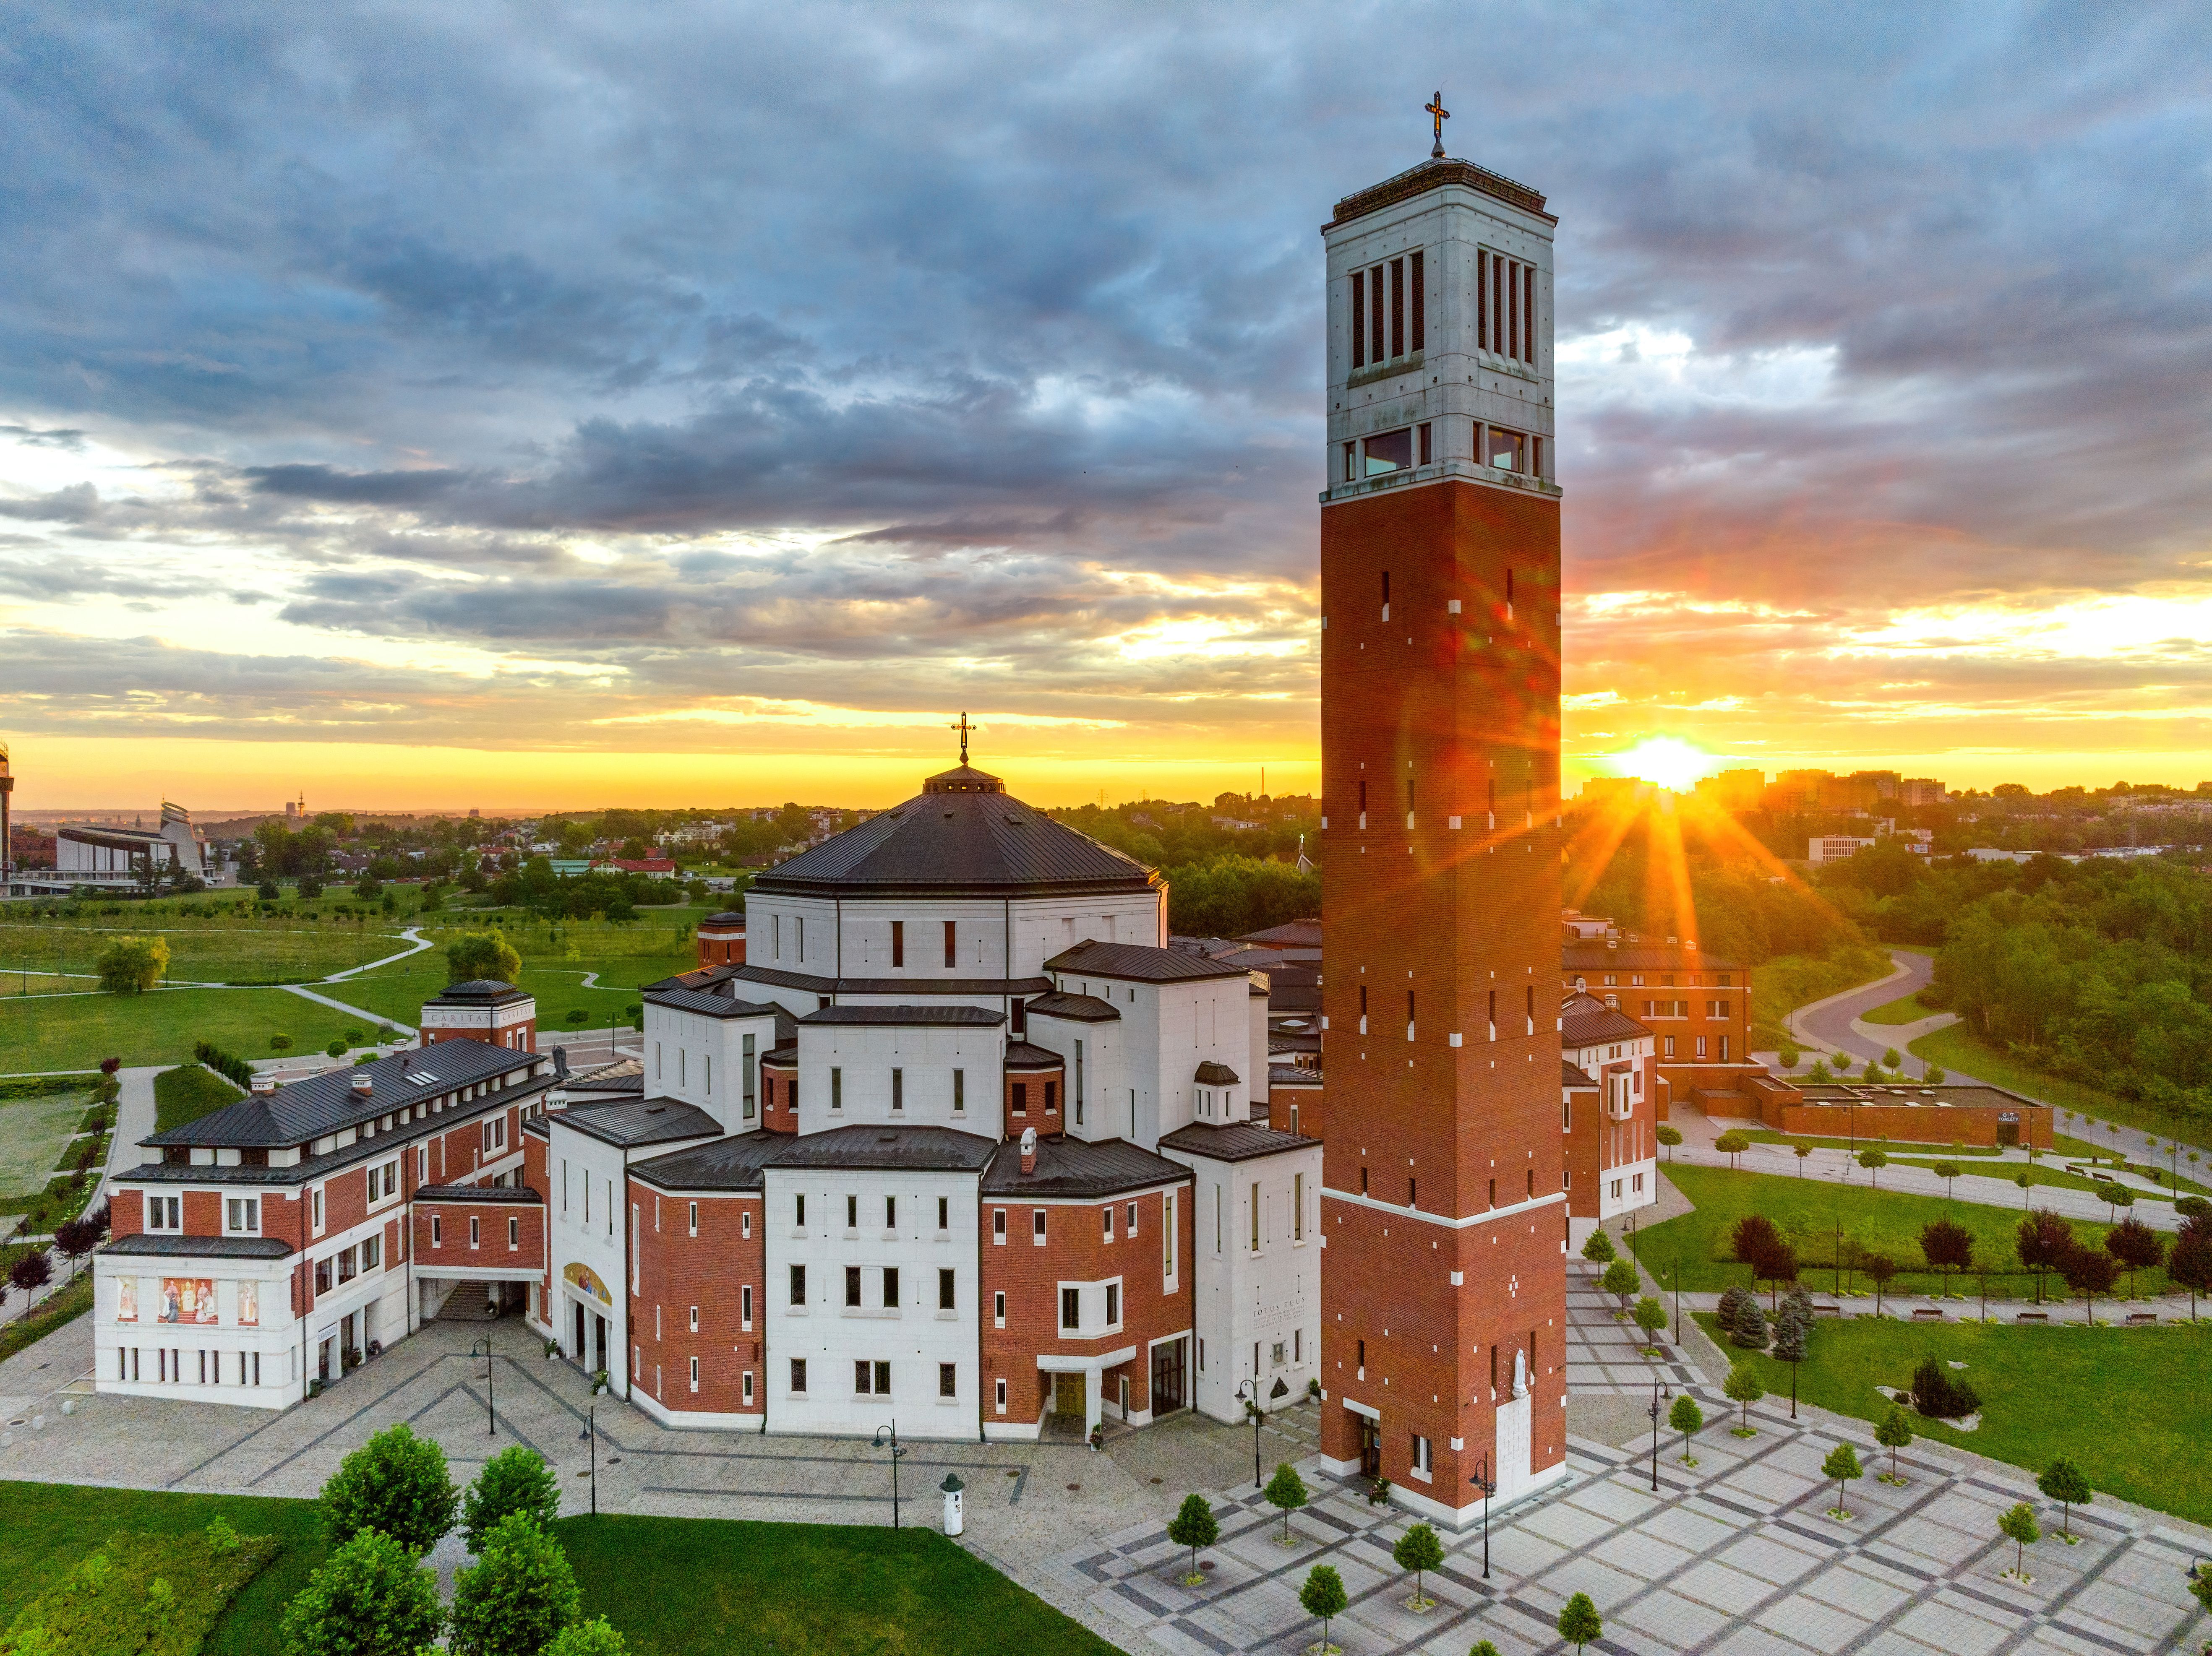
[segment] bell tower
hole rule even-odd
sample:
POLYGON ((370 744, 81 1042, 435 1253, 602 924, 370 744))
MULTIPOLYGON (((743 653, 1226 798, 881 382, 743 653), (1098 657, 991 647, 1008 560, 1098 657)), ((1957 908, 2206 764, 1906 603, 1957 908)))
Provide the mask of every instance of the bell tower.
POLYGON ((1340 201, 1322 232, 1327 252, 1328 443, 1321 526, 1324 887, 1328 957, 1322 1004, 1329 1102, 1323 1191, 1322 1452, 1341 1470, 1387 1476, 1403 1503, 1439 1521, 1462 1525, 1480 1508, 1485 1481, 1506 1500, 1565 1475, 1566 1215, 1560 1123, 1559 766, 1560 492, 1554 480, 1552 257, 1555 221, 1537 191, 1441 152, 1442 98, 1432 159, 1340 201))

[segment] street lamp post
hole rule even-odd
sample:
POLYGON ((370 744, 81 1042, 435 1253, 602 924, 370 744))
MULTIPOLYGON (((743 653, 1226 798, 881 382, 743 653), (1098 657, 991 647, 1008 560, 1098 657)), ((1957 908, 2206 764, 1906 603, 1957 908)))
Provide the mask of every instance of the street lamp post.
POLYGON ((589 1459, 591 1513, 595 1516, 597 1512, 596 1492, 596 1435, 594 1407, 587 1410, 586 1422, 579 1438, 587 1443, 589 1459))
POLYGON ((1489 1477, 1490 1458, 1486 1452, 1478 1471, 1469 1477, 1469 1483, 1481 1493, 1484 1501, 1483 1540, 1483 1579, 1489 1580, 1490 1569, 1488 1536, 1489 1504, 1497 1489, 1496 1481, 1489 1477))
POLYGON ((1254 1474, 1255 1487, 1261 1486, 1260 1438, 1260 1428, 1265 1414, 1259 1403, 1260 1389, 1255 1377, 1240 1383, 1235 1395, 1245 1404, 1247 1413, 1254 1431, 1254 1474))
POLYGON ((900 1520, 897 1462, 908 1452, 898 1446, 895 1417, 889 1424, 878 1427, 871 1446, 878 1448, 885 1447, 887 1442, 890 1453, 895 1530, 900 1527, 900 1520))
POLYGON ((480 1354, 485 1357, 487 1367, 485 1377, 487 1383, 487 1417, 488 1435, 496 1435, 494 1384, 494 1357, 491 1338, 487 1336, 481 1340, 472 1343, 470 1354, 471 1359, 480 1354))
POLYGON ((1651 1489, 1656 1493, 1658 1489, 1656 1463, 1662 1398, 1671 1397, 1671 1392, 1656 1375, 1653 1381, 1653 1397, 1647 1410, 1652 1423, 1652 1446, 1650 1467, 1651 1489))

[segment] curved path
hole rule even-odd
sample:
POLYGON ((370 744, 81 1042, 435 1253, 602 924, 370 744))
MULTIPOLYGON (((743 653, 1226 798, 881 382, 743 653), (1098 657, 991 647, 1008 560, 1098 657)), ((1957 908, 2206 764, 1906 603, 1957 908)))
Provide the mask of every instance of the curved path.
MULTIPOLYGON (((1905 1053, 1910 1040, 1956 1020, 1952 1014, 1940 1014, 1902 1026, 1867 1025, 1862 1020, 1867 1012, 1917 992, 1932 980, 1932 956, 1920 951, 1894 949, 1888 951, 1896 968, 1888 977, 1807 1004, 1787 1015, 1784 1026, 1808 1048, 1830 1055, 1841 1053, 1856 1060, 1880 1060, 1889 1047, 1905 1053)), ((1949 1079, 1963 1083, 1977 1079, 1963 1073, 1952 1073, 1949 1079)), ((1906 1068, 1926 1067, 1918 1059, 1907 1057, 1906 1068)))

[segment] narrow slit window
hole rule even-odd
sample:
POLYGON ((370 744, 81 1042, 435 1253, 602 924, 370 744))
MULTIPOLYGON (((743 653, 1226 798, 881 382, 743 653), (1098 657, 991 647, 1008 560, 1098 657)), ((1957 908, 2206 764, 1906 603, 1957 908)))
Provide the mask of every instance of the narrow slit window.
POLYGON ((1364 367, 1366 361, 1365 319, 1366 310, 1364 271, 1354 271, 1350 277, 1350 327, 1352 348, 1352 367, 1356 370, 1364 367))
POLYGON ((1423 422, 1416 428, 1417 443, 1417 464, 1425 466, 1432 464, 1432 425, 1429 422, 1423 422))
POLYGON ((1491 348, 1491 309, 1489 294, 1491 255, 1486 252, 1480 252, 1478 255, 1476 288, 1478 346, 1486 351, 1491 348))
POLYGON ((1370 357, 1378 365, 1385 357, 1385 325, 1382 267, 1378 265, 1369 272, 1370 304, 1369 310, 1370 357))
POLYGON ((1425 349, 1425 259, 1422 252, 1415 251, 1409 255, 1411 349, 1416 354, 1425 349))
POLYGON ((1404 259, 1389 260, 1390 353, 1393 359, 1405 355, 1405 282, 1404 259))

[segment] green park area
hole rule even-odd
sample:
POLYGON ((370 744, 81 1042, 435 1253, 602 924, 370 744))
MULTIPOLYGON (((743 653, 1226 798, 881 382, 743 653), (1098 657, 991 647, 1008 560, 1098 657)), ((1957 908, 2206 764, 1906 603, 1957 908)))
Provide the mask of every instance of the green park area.
POLYGON ((154 1078, 157 1131, 166 1131, 228 1106, 246 1095, 227 1078, 194 1062, 164 1071, 154 1078))
POLYGON ((131 1066, 177 1062, 190 1058, 195 1041, 204 1040, 246 1058, 272 1057, 274 1036, 289 1034, 293 1053, 317 1052, 364 1021, 276 988, 158 990, 141 996, 87 992, 65 998, 33 997, 0 1000, 0 1073, 83 1069, 114 1056, 131 1066))
MULTIPOLYGON (((552 1529, 574 1571, 583 1617, 606 1617, 634 1656, 677 1656, 729 1651, 820 1652, 833 1656, 1023 1652, 1048 1656, 1109 1656, 1114 1648, 935 1532, 605 1515, 561 1520, 552 1529)), ((0 1484, 0 1629, 102 1552, 172 1581, 178 1616, 210 1615, 202 1656, 261 1656, 277 1648, 284 1609, 331 1554, 319 1501, 145 1492, 16 1483, 0 1484), (268 1562, 239 1586, 240 1568, 210 1568, 205 1532, 217 1518, 240 1537, 267 1538, 268 1562)), ((94 1641, 57 1645, 57 1656, 131 1648, 186 1650, 187 1641, 121 1646, 94 1641)))
MULTIPOLYGON (((1799 1398, 1840 1414, 1879 1422, 1891 1405, 1877 1386, 1906 1389, 1923 1357, 1965 1365, 1955 1372, 1982 1399, 1978 1423, 1971 1431, 1911 1413, 1915 1433, 2038 1472, 2061 1453, 2081 1464, 2097 1490, 2198 1522, 2212 1522, 2212 1434, 2205 1431, 2200 1400, 2212 1365, 2212 1324, 2121 1329, 1967 1322, 1934 1325, 1867 1317, 1816 1320, 1796 1380, 1799 1398)), ((1750 1357, 1770 1395, 1789 1395, 1789 1366, 1758 1353, 1750 1357)), ((1698 1319, 1726 1345, 1710 1316, 1698 1319)))
POLYGON ((33 917, 20 908, 0 922, 0 994, 69 992, 92 986, 99 955, 118 937, 160 937, 169 949, 169 981, 243 985, 308 982, 390 955, 410 946, 394 924, 380 916, 319 914, 314 920, 283 914, 185 915, 159 905, 131 905, 114 913, 33 917))
POLYGON ((1885 1004, 1860 1015, 1861 1021, 1875 1025, 1899 1025, 1914 1022, 1936 1014, 1942 1010, 1924 1004, 1918 992, 1915 992, 1885 1004))
MULTIPOLYGON (((1874 1254, 1885 1255, 1899 1267, 1888 1294, 1937 1294, 1945 1277, 1924 1267, 1918 1241, 1925 1226, 1948 1218, 1972 1233, 1975 1261, 1988 1267, 1987 1287, 1991 1300, 2031 1299, 2036 1289, 2036 1274, 2021 1269, 2016 1251, 2020 1210, 1870 1188, 1863 1172, 1851 1181, 1744 1173, 1678 1164, 1666 1170, 1669 1179, 1694 1205, 1692 1213, 1636 1230, 1630 1240, 1643 1268, 1662 1286, 1686 1291, 1718 1292, 1732 1285, 1750 1286, 1749 1268, 1734 1261, 1732 1237, 1738 1219, 1760 1213, 1774 1223, 1797 1256, 1801 1282, 1816 1296, 1874 1292, 1862 1263, 1874 1254)), ((1979 1270, 1949 1275, 1948 1288, 1954 1295, 1978 1296, 1982 1280, 1979 1270)), ((2135 1289, 2140 1296, 2163 1293, 2167 1284, 2162 1268, 2138 1271, 2135 1289)), ((2085 1246, 2100 1247, 2109 1226, 2076 1220, 2073 1235, 2085 1246)), ((2065 1285, 2054 1274, 2045 1280, 2045 1295, 2066 1295, 2065 1285)))
MULTIPOLYGON (((0 1232, 42 1235, 81 1213, 89 1200, 106 1158, 110 1118, 105 1107, 105 1092, 95 1091, 104 1079, 95 1075, 0 1082, 0 1232)), ((0 1245, 0 1275, 15 1264, 12 1251, 0 1245)))

